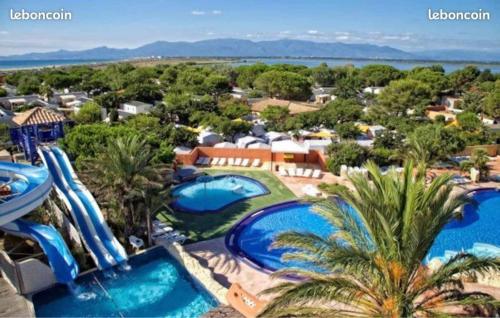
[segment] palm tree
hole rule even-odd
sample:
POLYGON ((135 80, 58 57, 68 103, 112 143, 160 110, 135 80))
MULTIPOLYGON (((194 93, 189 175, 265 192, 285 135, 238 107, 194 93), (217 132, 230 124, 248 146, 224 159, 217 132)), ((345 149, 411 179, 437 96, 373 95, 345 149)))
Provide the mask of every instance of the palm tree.
POLYGON ((488 164, 490 160, 487 151, 481 148, 480 148, 474 150, 469 160, 461 161, 460 166, 461 170, 467 171, 474 167, 480 172, 480 178, 483 180, 487 179, 489 175, 489 168, 488 164))
POLYGON ((294 275, 305 278, 297 282, 284 282, 264 292, 278 295, 263 311, 262 316, 367 317, 437 316, 454 306, 464 309, 467 305, 479 309, 490 309, 498 305, 491 296, 478 292, 465 292, 461 277, 475 277, 480 274, 500 269, 500 259, 480 258, 467 254, 458 254, 433 272, 422 263, 438 234, 454 215, 455 211, 468 201, 463 195, 453 196, 449 175, 439 176, 426 187, 424 168, 420 165, 416 170, 411 162, 406 163, 402 175, 391 172, 384 176, 373 162, 366 163, 371 181, 360 175, 351 177, 354 192, 338 186, 337 195, 348 205, 336 200, 327 200, 316 203, 314 210, 339 230, 330 237, 323 237, 295 232, 284 233, 278 236, 274 244, 275 248, 289 247, 294 251, 284 254, 284 259, 309 262, 317 269, 310 270, 291 268, 276 272, 274 276, 294 275))
POLYGON ((165 178, 160 172, 165 171, 165 165, 158 165, 153 162, 153 155, 146 143, 137 136, 131 137, 120 137, 110 140, 107 145, 97 157, 84 163, 84 174, 89 182, 94 185, 94 192, 101 196, 104 201, 110 206, 116 206, 117 214, 121 219, 116 221, 123 224, 125 238, 144 222, 144 214, 139 206, 145 195, 151 193, 152 189, 160 189, 164 186, 165 178))

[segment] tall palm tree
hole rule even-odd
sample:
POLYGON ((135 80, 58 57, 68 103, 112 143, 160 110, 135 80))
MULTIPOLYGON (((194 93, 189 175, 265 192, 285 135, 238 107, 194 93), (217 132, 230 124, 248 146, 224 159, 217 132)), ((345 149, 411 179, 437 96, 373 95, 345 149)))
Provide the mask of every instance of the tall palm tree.
POLYGON ((275 248, 290 247, 293 251, 284 255, 285 259, 303 261, 314 264, 314 270, 291 268, 276 272, 274 276, 293 275, 305 278, 297 282, 285 282, 264 292, 278 295, 264 310, 261 316, 366 317, 389 317, 436 316, 454 306, 473 306, 477 309, 490 309, 498 305, 491 296, 478 292, 464 292, 461 277, 473 276, 500 269, 500 261, 496 259, 479 258, 468 254, 459 254, 433 272, 422 264, 436 237, 467 199, 463 195, 453 196, 449 175, 439 176, 426 187, 424 167, 415 168, 411 162, 405 164, 403 174, 397 175, 395 171, 384 176, 373 162, 366 163, 371 181, 360 175, 351 177, 354 192, 338 186, 337 194, 342 201, 327 200, 316 203, 314 210, 339 230, 329 237, 293 232, 280 234, 274 244, 275 248))
POLYGON ((161 174, 163 166, 158 165, 153 162, 153 155, 145 141, 137 136, 131 137, 119 137, 115 139, 111 139, 101 153, 94 159, 85 162, 84 167, 84 172, 88 181, 94 185, 94 192, 101 196, 110 206, 116 206, 118 216, 122 218, 116 222, 123 224, 125 237, 128 237, 133 231, 142 224, 144 215, 138 207, 137 203, 144 199, 144 193, 150 193, 148 189, 158 188, 162 188, 165 180, 161 174))

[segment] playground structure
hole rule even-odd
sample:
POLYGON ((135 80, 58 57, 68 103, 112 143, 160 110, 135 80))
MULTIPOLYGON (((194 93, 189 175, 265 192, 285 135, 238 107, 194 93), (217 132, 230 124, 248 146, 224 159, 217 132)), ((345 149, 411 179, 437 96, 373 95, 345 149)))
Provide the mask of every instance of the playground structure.
POLYGON ((63 151, 56 147, 39 146, 33 149, 30 145, 30 158, 37 157, 44 161, 44 167, 39 167, 7 162, 0 162, 0 230, 8 234, 36 241, 46 256, 49 267, 36 259, 32 258, 21 264, 12 261, 3 250, 0 254, 0 264, 3 274, 20 293, 31 293, 47 287, 54 283, 62 283, 71 286, 74 280, 79 275, 79 268, 63 238, 54 226, 35 223, 21 218, 43 204, 54 187, 57 195, 66 206, 85 246, 99 269, 107 269, 117 265, 124 269, 128 268, 127 261, 128 257, 123 247, 113 235, 105 221, 95 199, 79 180, 74 171, 67 156, 63 151))

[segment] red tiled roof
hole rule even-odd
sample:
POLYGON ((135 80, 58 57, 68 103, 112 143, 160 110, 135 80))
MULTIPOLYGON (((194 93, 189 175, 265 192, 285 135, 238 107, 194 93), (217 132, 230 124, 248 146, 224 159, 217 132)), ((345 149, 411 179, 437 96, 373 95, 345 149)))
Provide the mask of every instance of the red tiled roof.
POLYGON ((34 108, 19 114, 15 116, 12 120, 14 123, 20 126, 29 125, 45 124, 49 123, 65 121, 66 119, 64 116, 53 111, 42 107, 36 107, 34 108))

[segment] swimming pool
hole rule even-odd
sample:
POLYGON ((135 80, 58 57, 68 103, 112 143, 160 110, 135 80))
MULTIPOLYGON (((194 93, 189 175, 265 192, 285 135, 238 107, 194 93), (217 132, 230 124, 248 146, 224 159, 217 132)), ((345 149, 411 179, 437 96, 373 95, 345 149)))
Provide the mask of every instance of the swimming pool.
MULTIPOLYGON (((233 227, 226 237, 226 246, 233 254, 259 269, 270 272, 291 266, 312 268, 308 265, 292 262, 285 263, 280 257, 289 250, 285 249, 270 249, 271 244, 279 233, 288 231, 311 232, 320 236, 328 236, 334 232, 335 228, 322 217, 312 211, 311 204, 292 201, 268 207, 255 213, 250 214, 233 227)), ((438 236, 427 257, 427 261, 435 257, 448 257, 459 251, 464 250, 485 256, 500 256, 500 236, 497 228, 500 223, 500 191, 491 189, 486 189, 472 193, 473 199, 477 201, 478 206, 468 205, 464 207, 464 216, 462 220, 452 220, 438 236)))
POLYGON ((181 184, 173 189, 172 194, 176 198, 172 205, 173 208, 184 212, 198 213, 217 212, 234 203, 253 197, 268 194, 269 190, 263 184, 256 180, 251 178, 239 175, 220 175, 216 176, 201 176, 194 180, 181 184))
POLYGON ((127 272, 116 271, 110 274, 97 271, 81 276, 77 280, 77 292, 73 295, 66 286, 58 286, 33 295, 33 303, 37 317, 199 317, 218 305, 216 300, 200 286, 194 282, 185 269, 162 248, 155 248, 145 253, 134 257, 129 260, 132 270, 127 272))

